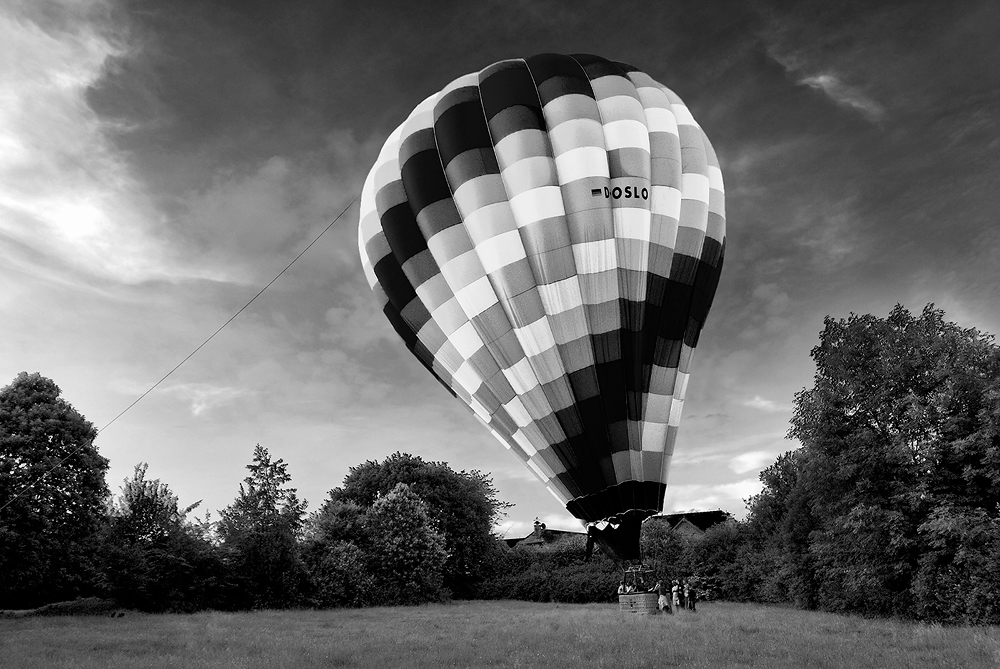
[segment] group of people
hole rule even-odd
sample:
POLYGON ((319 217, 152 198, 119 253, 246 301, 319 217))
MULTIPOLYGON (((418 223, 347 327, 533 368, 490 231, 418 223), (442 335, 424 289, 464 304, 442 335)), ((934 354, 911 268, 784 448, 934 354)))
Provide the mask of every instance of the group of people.
MULTIPOLYGON (((662 580, 658 580, 654 586, 647 592, 656 592, 658 596, 657 605, 658 609, 671 614, 682 609, 695 612, 698 594, 694 585, 687 580, 678 580, 674 579, 669 590, 662 580)), ((618 594, 630 594, 637 591, 633 585, 626 585, 624 579, 619 586, 618 594)))

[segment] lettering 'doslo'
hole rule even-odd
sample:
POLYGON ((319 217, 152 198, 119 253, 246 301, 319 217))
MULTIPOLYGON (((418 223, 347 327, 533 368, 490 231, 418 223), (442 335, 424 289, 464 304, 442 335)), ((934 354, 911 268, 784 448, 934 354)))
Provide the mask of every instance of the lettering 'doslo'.
POLYGON ((639 199, 648 200, 648 189, 644 187, 633 186, 617 187, 610 188, 606 186, 603 189, 599 188, 591 189, 592 196, 596 197, 603 196, 610 199, 639 199))

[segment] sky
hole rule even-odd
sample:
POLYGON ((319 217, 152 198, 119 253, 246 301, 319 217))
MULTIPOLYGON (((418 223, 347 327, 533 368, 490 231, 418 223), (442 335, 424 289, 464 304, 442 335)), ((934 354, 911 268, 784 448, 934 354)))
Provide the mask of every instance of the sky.
POLYGON ((457 77, 501 59, 544 53, 590 53, 633 64, 680 95, 715 145, 726 183, 727 253, 719 290, 696 352, 665 502, 665 511, 718 509, 744 517, 745 500, 760 490, 759 472, 797 444, 785 438, 796 392, 811 385, 815 368, 809 355, 826 318, 871 313, 883 317, 898 303, 917 313, 931 302, 962 326, 1000 333, 1000 126, 1000 5, 990 0, 889 2, 554 1, 454 2, 4 0, 0 4, 0 387, 25 370, 54 379, 69 402, 101 430, 95 445, 110 462, 108 483, 114 493, 141 461, 201 516, 232 503, 257 443, 287 463, 292 483, 314 511, 355 465, 400 451, 491 475, 500 498, 514 504, 497 530, 508 537, 525 536, 536 517, 554 528, 581 529, 559 502, 409 355, 380 311, 365 281, 357 251, 358 192, 383 142, 415 105, 457 77), (119 419, 114 418, 201 344, 293 260, 346 207, 343 217, 234 321, 119 419))

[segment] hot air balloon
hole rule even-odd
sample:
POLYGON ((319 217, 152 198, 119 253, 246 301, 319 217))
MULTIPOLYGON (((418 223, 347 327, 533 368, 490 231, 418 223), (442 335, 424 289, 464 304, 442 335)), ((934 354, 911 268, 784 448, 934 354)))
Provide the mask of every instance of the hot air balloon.
POLYGON ((459 78, 419 104, 386 141, 364 184, 358 242, 366 276, 387 318, 412 354, 539 478, 604 547, 623 559, 638 559, 641 521, 661 511, 694 348, 716 291, 725 250, 724 188, 718 160, 705 134, 677 95, 635 67, 589 55, 545 54, 499 62, 459 78))

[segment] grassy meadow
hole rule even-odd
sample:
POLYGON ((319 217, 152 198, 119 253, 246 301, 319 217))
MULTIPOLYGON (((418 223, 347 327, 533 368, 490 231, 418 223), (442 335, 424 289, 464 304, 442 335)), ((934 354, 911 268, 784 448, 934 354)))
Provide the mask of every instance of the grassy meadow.
POLYGON ((206 612, 186 615, 64 616, 0 619, 0 667, 13 669, 92 668, 108 669, 178 667, 189 669, 224 667, 251 669, 334 667, 367 667, 387 669, 398 667, 532 667, 585 669, 592 667, 787 667, 912 668, 953 667, 966 669, 1000 666, 1000 628, 945 627, 740 604, 704 603, 696 613, 647 616, 620 613, 615 605, 569 605, 505 602, 462 602, 414 607, 314 611, 206 612))

